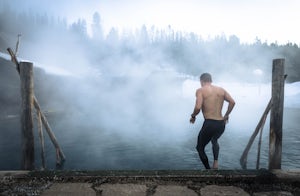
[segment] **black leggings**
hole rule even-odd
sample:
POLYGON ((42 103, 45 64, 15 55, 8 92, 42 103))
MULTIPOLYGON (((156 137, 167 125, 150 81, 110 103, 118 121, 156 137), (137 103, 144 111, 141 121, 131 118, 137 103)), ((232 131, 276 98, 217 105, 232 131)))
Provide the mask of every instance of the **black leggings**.
POLYGON ((197 146, 196 148, 199 154, 199 156, 202 162, 206 169, 210 169, 207 156, 205 152, 205 147, 211 140, 212 144, 212 145, 214 160, 218 160, 219 150, 218 138, 222 135, 225 129, 225 121, 223 120, 217 120, 205 119, 205 120, 201 129, 198 136, 198 141, 197 146))

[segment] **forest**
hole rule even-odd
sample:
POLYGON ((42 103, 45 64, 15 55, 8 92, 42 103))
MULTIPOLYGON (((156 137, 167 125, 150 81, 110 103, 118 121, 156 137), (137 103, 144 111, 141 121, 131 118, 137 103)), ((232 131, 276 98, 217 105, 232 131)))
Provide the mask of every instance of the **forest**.
POLYGON ((259 69, 263 74, 261 81, 270 81, 272 59, 285 58, 286 64, 287 82, 300 81, 300 49, 296 43, 287 43, 283 45, 272 43, 256 38, 253 43, 241 43, 237 35, 220 35, 204 40, 201 36, 191 32, 182 32, 174 31, 170 25, 164 29, 159 29, 154 26, 150 27, 142 26, 138 29, 132 30, 120 30, 113 27, 105 36, 101 23, 101 14, 97 12, 91 13, 93 17, 92 24, 88 24, 85 19, 80 18, 72 24, 68 24, 66 19, 53 16, 42 15, 29 12, 16 13, 12 8, 3 6, 0 10, 0 52, 5 53, 7 47, 15 47, 18 33, 22 35, 18 56, 23 58, 37 61, 44 64, 53 65, 74 69, 74 64, 81 63, 80 67, 89 66, 101 74, 117 76, 130 72, 132 67, 145 68, 151 72, 159 70, 171 70, 183 74, 198 76, 202 72, 210 72, 218 76, 225 76, 230 80, 243 80, 253 82, 259 78, 254 77, 253 71, 259 69), (88 35, 87 26, 91 26, 92 32, 88 35))

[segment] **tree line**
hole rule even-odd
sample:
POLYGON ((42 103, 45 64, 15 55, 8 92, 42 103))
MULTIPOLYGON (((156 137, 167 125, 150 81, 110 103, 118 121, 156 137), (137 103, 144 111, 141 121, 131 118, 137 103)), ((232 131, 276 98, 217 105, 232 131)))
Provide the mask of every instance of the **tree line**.
POLYGON ((139 28, 134 30, 122 31, 116 28, 112 28, 105 36, 101 22, 101 16, 97 11, 93 15, 93 19, 92 24, 87 23, 85 19, 79 19, 72 24, 68 24, 66 19, 62 18, 29 12, 16 13, 12 9, 3 7, 0 11, 0 49, 4 51, 7 47, 7 37, 11 39, 21 33, 22 39, 29 43, 36 43, 38 38, 49 39, 56 41, 57 46, 62 47, 68 44, 67 40, 78 43, 78 45, 88 52, 85 54, 88 58, 90 62, 98 62, 94 66, 100 69, 106 73, 111 73, 115 71, 111 65, 117 66, 123 63, 125 59, 131 63, 145 65, 157 66, 160 68, 171 68, 178 72, 195 76, 198 76, 202 71, 215 73, 233 78, 237 76, 250 81, 259 80, 253 76, 253 70, 258 69, 265 73, 261 81, 270 79, 272 59, 277 58, 286 58, 286 72, 288 75, 287 81, 292 82, 300 80, 300 51, 299 46, 295 43, 288 43, 281 45, 277 43, 268 43, 257 38, 253 43, 241 43, 239 38, 235 35, 227 36, 223 34, 208 39, 204 39, 197 33, 176 31, 169 26, 164 29, 159 29, 154 26, 148 28, 144 25, 139 28), (87 30, 88 25, 90 25, 92 30, 90 35, 87 30))

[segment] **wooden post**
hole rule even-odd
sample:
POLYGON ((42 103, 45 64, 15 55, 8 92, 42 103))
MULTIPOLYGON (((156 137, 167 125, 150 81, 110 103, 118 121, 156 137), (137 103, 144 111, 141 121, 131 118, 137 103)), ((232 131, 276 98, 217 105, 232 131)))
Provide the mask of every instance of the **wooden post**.
POLYGON ((270 127, 269 150, 269 169, 281 169, 282 142, 282 126, 283 122, 284 92, 284 77, 285 79, 284 70, 284 64, 285 60, 283 59, 274 59, 273 61, 272 76, 272 103, 270 121, 270 127))
MULTIPOLYGON (((58 143, 54 134, 51 129, 49 124, 45 116, 42 112, 38 102, 35 96, 33 94, 33 104, 37 111, 38 112, 39 112, 42 122, 44 125, 48 134, 56 149, 57 164, 62 164, 63 161, 65 161, 65 156, 58 143)), ((20 74, 19 62, 18 61, 16 56, 12 50, 11 48, 7 48, 7 50, 9 53, 11 57, 12 63, 13 61, 16 65, 16 68, 19 74, 20 74)))
POLYGON ((22 104, 21 115, 21 124, 22 140, 21 138, 22 144, 22 156, 21 169, 28 170, 33 170, 34 168, 34 145, 33 122, 32 112, 33 104, 33 64, 29 62, 20 62, 19 66, 20 66, 21 91, 22 104))
POLYGON ((41 147, 41 153, 42 165, 42 169, 45 169, 46 165, 45 167, 45 156, 44 139, 42 127, 41 112, 39 111, 35 112, 37 113, 37 117, 38 129, 40 141, 41 147))

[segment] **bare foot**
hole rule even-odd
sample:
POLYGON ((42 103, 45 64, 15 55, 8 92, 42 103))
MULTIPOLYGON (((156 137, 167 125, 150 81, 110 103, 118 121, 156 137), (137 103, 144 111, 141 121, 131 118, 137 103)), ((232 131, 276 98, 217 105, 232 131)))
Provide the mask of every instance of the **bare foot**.
POLYGON ((218 161, 216 160, 214 160, 212 169, 218 169, 218 161))

